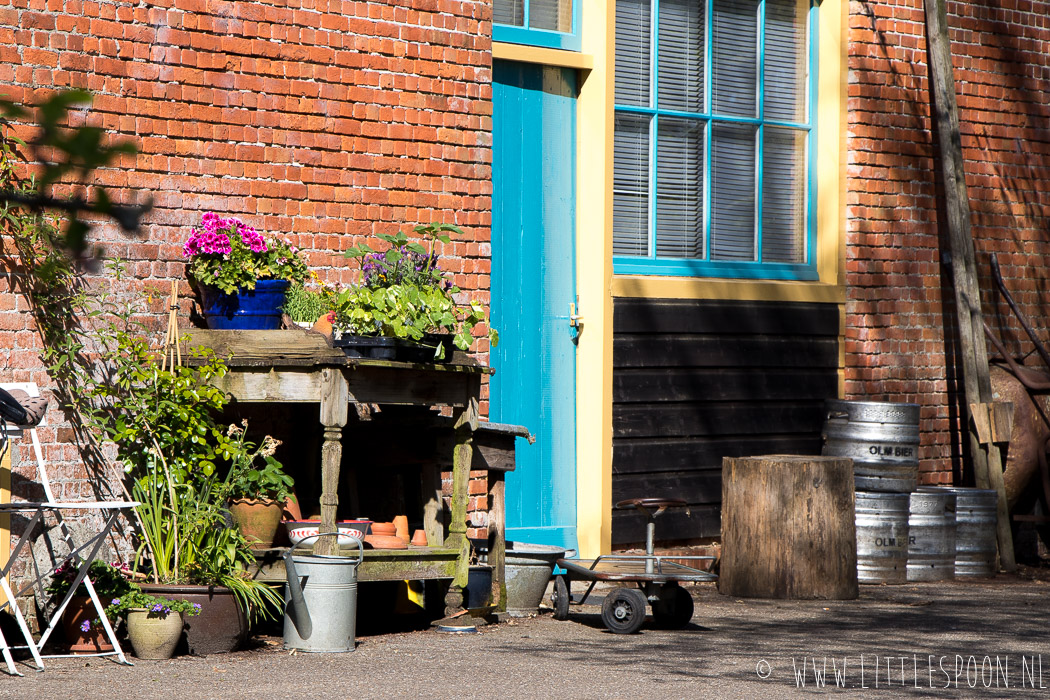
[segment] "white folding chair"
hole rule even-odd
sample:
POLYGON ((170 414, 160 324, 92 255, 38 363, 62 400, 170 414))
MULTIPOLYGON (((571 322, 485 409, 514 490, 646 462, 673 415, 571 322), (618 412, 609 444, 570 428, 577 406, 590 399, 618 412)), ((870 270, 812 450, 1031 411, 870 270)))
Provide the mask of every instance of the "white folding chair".
MULTIPOLYGON (((38 480, 44 492, 44 501, 0 503, 0 513, 25 513, 29 521, 11 552, 9 561, 0 569, 0 589, 8 600, 0 606, 0 610, 9 605, 25 641, 26 645, 10 646, 0 629, 0 651, 11 675, 22 675, 15 667, 11 650, 28 649, 39 671, 44 671, 43 658, 78 656, 116 656, 119 663, 131 665, 125 656, 88 574, 88 568, 116 523, 122 510, 135 507, 139 503, 127 501, 58 501, 53 495, 36 427, 28 428, 38 469, 38 480), (114 650, 82 654, 41 654, 44 646, 81 583, 86 589, 114 650), (43 523, 45 513, 53 513, 57 520, 69 553, 56 560, 50 568, 43 572, 37 571, 37 576, 18 591, 12 591, 7 575, 27 545, 38 523, 43 523), (68 560, 77 565, 77 572, 67 594, 52 614, 48 625, 38 641, 34 640, 16 602, 17 597, 30 590, 68 560), (103 526, 85 542, 78 544, 63 518, 64 511, 98 510, 105 520, 103 526), (81 555, 85 550, 89 550, 86 556, 81 555)), ((39 396, 39 390, 34 383, 0 384, 0 388, 22 390, 31 396, 39 396)), ((0 438, 4 443, 0 449, 7 449, 9 438, 23 434, 23 429, 11 425, 0 438)))

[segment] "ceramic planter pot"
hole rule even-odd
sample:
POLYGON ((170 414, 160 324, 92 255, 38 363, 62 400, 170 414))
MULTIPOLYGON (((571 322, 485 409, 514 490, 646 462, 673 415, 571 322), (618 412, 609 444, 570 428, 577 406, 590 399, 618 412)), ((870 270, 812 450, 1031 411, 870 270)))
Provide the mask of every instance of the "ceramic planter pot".
POLYGON ((240 330, 274 330, 281 327, 282 309, 290 283, 286 280, 257 280, 255 289, 249 290, 241 287, 236 294, 227 294, 216 288, 203 285, 200 288, 204 316, 210 329, 240 330))
POLYGON ((183 632, 184 620, 182 613, 170 613, 166 615, 151 614, 145 608, 129 610, 127 620, 128 637, 137 659, 158 660, 170 659, 174 654, 183 632))
POLYGON ((239 607, 232 591, 223 587, 192 585, 170 585, 142 584, 141 588, 146 592, 169 599, 180 599, 201 605, 200 614, 185 618, 185 644, 180 644, 176 651, 197 655, 206 655, 233 651, 242 644, 247 636, 248 626, 247 618, 239 607))
POLYGON ((233 519, 252 548, 267 548, 272 547, 281 521, 283 508, 281 503, 271 500, 237 499, 230 502, 230 510, 233 519))
POLYGON ((97 612, 88 596, 73 596, 62 615, 61 622, 63 631, 70 646, 70 652, 74 654, 90 654, 114 650, 109 641, 102 625, 93 622, 97 617, 97 612), (82 630, 82 626, 85 621, 92 621, 90 629, 86 632, 82 630))

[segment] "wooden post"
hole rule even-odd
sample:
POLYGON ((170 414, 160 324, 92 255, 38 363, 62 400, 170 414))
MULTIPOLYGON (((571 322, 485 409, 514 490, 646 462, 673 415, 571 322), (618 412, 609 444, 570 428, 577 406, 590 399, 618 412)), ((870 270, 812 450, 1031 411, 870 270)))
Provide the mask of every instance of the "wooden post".
POLYGON ((466 587, 469 574, 470 543, 466 536, 467 526, 468 489, 469 475, 473 457, 473 432, 478 428, 479 412, 480 378, 472 377, 468 383, 464 406, 453 410, 454 434, 454 445, 449 533, 444 546, 459 550, 455 577, 446 596, 446 615, 452 615, 462 609, 463 601, 462 591, 466 587))
POLYGON ((851 459, 839 457, 774 455, 761 457, 723 458, 722 555, 719 577, 719 592, 731 596, 786 599, 853 599, 858 596, 853 467, 851 459))
MULTIPOLYGON (((492 603, 498 612, 506 612, 507 600, 505 573, 506 546, 505 539, 505 477, 503 471, 490 470, 488 474, 490 507, 488 523, 489 563, 492 569, 492 603)), ((513 436, 511 442, 513 451, 513 436)))
POLYGON ((955 94, 950 42, 947 26, 946 0, 924 0, 927 26, 928 60, 932 93, 931 107, 938 134, 949 238, 949 259, 955 293, 963 371, 965 399, 961 403, 965 410, 976 482, 979 488, 994 488, 998 494, 997 535, 1001 567, 1012 572, 1016 567, 1002 468, 1002 459, 999 446, 992 441, 982 445, 971 415, 970 404, 993 402, 983 325, 983 321, 962 152, 958 110, 955 94))
MULTIPOLYGON (((321 371, 321 421, 324 427, 324 441, 322 447, 321 483, 322 489, 320 506, 321 512, 320 532, 336 532, 339 476, 342 456, 341 445, 342 429, 346 425, 348 414, 348 384, 340 369, 328 367, 321 371)), ((314 553, 328 555, 338 553, 338 544, 336 536, 319 537, 314 547, 314 553)))

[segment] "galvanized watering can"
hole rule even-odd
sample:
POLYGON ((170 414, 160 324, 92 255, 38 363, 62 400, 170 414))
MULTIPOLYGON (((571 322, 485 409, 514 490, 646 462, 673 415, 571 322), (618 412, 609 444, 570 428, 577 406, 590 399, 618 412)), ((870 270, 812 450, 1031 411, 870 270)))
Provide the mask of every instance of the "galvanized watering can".
MULTIPOLYGON (((291 547, 284 555, 287 580, 285 593, 284 648, 309 652, 341 652, 354 651, 355 645, 357 586, 357 569, 363 560, 363 544, 358 538, 357 543, 359 551, 357 558, 334 555, 294 555, 291 547)), ((304 538, 300 544, 310 539, 339 533, 321 533, 304 538)))

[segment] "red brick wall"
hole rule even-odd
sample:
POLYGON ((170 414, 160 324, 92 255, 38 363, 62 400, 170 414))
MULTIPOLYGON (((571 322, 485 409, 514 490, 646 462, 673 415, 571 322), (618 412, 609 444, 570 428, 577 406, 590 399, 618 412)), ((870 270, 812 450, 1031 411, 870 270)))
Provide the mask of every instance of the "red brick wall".
MULTIPOLYGON (((491 3, 487 0, 270 0, 263 2, 160 0, 146 4, 98 0, 0 0, 0 92, 17 102, 34 103, 56 89, 83 87, 95 94, 93 109, 78 117, 138 144, 139 154, 97 174, 97 181, 139 198, 151 193, 155 203, 141 239, 127 239, 107 223, 94 231, 110 255, 128 260, 129 292, 168 288, 166 280, 178 279, 188 296, 180 247, 203 212, 210 210, 238 217, 261 231, 284 233, 307 254, 311 267, 328 283, 349 283, 356 268, 338 254, 362 237, 431 221, 456 222, 467 234, 443 249, 458 286, 475 298, 488 303, 491 173, 491 3)), ((7 278, 0 279, 0 358, 5 380, 47 382, 23 298, 10 294, 7 278)), ((49 428, 41 431, 62 496, 88 495, 76 449, 49 428)), ((158 329, 165 322, 159 297, 148 308, 158 329)), ((475 345, 478 358, 487 363, 487 341, 475 345)), ((61 429, 61 416, 52 408, 49 419, 61 429)))
MULTIPOLYGON (((962 465, 956 376, 962 376, 946 358, 952 352, 954 331, 946 334, 945 322, 955 311, 949 272, 940 264, 946 226, 936 173, 937 155, 930 117, 923 0, 869 0, 850 4, 849 24, 846 393, 849 398, 921 403, 921 481, 941 484, 959 478, 962 465)), ((985 316, 1003 337, 1018 339, 1017 331, 1004 303, 992 295, 988 256, 997 253, 1008 286, 1043 338, 1047 338, 1050 277, 1044 262, 1049 249, 1050 194, 1050 2, 1007 0, 998 3, 948 2, 948 14, 967 180, 985 316)), ((1028 353, 1032 345, 1014 340, 1009 347, 1028 353)))

